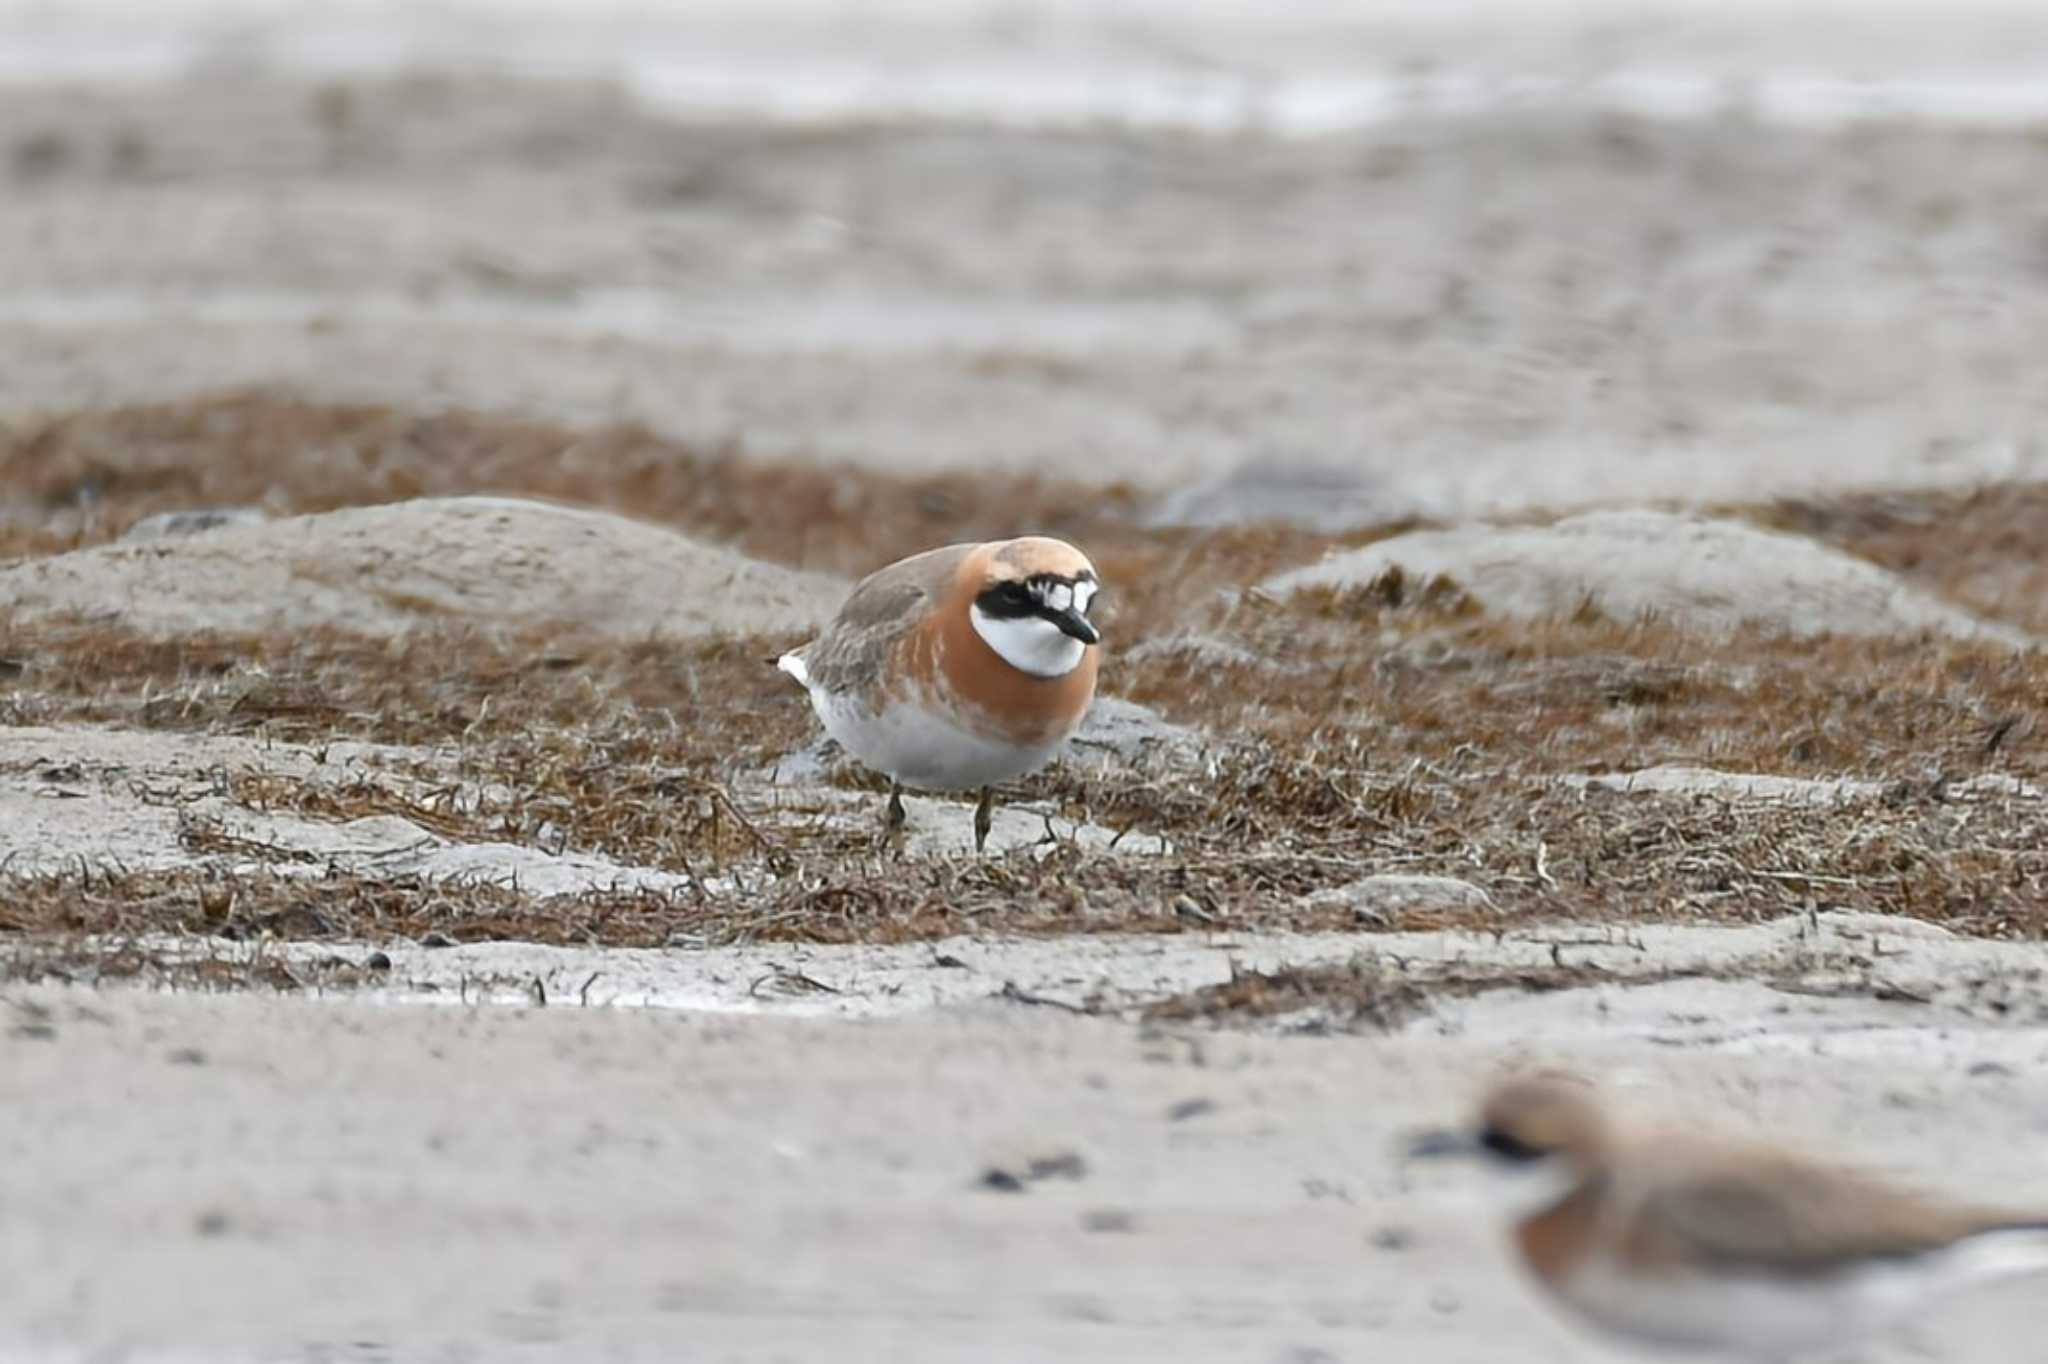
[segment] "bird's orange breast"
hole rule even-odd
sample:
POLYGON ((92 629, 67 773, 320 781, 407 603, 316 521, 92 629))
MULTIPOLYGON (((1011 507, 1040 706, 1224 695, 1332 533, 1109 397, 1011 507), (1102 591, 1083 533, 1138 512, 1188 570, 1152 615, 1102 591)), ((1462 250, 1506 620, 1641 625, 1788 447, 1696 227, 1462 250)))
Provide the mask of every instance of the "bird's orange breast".
POLYGON ((904 637, 898 648, 897 675, 922 703, 949 710, 970 731, 1023 746, 1055 743, 1070 735, 1084 716, 1094 694, 1100 648, 1087 647, 1077 667, 1057 678, 1033 677, 1002 659, 973 628, 964 599, 944 603, 904 637))
POLYGON ((1514 1232, 1516 1243, 1529 1269, 1545 1284, 1558 1287, 1569 1275, 1595 1240, 1598 1194, 1594 1186, 1582 1185, 1555 1205, 1518 1223, 1514 1232))

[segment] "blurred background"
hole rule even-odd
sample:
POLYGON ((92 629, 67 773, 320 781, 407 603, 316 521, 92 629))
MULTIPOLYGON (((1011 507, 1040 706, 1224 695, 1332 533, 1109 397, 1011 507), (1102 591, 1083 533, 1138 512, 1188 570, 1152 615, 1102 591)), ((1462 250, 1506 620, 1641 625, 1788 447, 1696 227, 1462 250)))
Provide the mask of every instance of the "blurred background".
POLYGON ((1155 524, 1293 517, 1321 528, 1642 498, 1710 502, 1854 485, 1940 486, 2041 473, 2048 305, 2048 9, 2032 4, 1307 0, 639 0, 354 0, 0 0, 0 420, 249 390, 423 410, 456 407, 570 424, 633 422, 696 447, 918 475, 989 469, 1126 485, 1155 524))

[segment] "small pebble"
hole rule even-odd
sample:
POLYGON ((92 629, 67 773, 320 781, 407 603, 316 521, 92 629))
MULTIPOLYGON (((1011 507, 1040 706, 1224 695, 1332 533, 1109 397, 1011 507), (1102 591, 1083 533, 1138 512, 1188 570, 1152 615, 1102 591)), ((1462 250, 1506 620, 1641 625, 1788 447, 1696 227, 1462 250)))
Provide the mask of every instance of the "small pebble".
POLYGON ((1387 1226, 1379 1229, 1372 1234, 1370 1242, 1374 1247, 1383 1251, 1396 1252, 1410 1249, 1414 1244, 1414 1234, 1407 1228, 1395 1226, 1387 1226))
POLYGON ((1077 1152, 1063 1152, 1051 1156, 1035 1158, 1029 1164, 1027 1177, 1033 1180, 1061 1177, 1078 1180, 1085 1176, 1087 1169, 1085 1161, 1077 1152))

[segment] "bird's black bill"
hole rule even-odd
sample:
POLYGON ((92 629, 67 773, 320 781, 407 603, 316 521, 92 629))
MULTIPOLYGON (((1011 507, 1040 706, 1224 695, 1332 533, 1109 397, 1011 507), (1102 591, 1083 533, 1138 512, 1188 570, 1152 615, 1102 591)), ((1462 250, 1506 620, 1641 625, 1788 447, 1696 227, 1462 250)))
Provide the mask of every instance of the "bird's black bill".
POLYGON ((1084 616, 1071 608, 1063 611, 1051 611, 1044 613, 1046 618, 1056 625, 1062 632, 1086 645, 1092 645, 1100 642, 1100 631, 1084 616))

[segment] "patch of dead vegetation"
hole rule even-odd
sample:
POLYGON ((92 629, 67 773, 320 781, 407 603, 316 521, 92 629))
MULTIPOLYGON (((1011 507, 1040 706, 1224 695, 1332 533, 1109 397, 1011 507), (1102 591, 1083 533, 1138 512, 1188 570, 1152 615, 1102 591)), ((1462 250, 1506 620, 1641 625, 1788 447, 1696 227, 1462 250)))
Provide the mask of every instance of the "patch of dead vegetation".
POLYGON ((1171 712, 1226 734, 1203 770, 1142 773, 1081 763, 1059 765, 1013 794, 1109 827, 1165 836, 1174 853, 1136 858, 1060 844, 995 859, 896 859, 861 824, 740 782, 743 771, 808 739, 813 726, 800 695, 767 667, 764 641, 664 647, 546 642, 447 631, 374 646, 343 635, 160 643, 115 636, 88 624, 21 632, 36 665, 0 694, 0 716, 26 724, 88 719, 142 727, 416 744, 448 764, 357 770, 337 781, 240 770, 210 788, 241 807, 337 822, 393 814, 446 839, 584 852, 684 874, 686 891, 597 892, 539 900, 511 886, 348 875, 303 853, 277 857, 201 820, 184 826, 189 850, 257 865, 223 883, 215 870, 38 880, 11 885, 0 931, 35 938, 177 933, 318 940, 397 937, 658 946, 766 941, 895 942, 956 934, 1498 928, 1547 920, 1752 922, 1818 906, 1918 916, 1970 934, 2035 938, 2048 932, 2048 844, 2040 802, 1926 778, 1930 757, 1955 776, 2037 762, 2034 751, 1933 722, 1978 714, 1971 686, 2040 687, 2042 666, 1957 648, 1933 664, 1903 646, 1818 647, 1749 640, 1745 661, 1692 655, 1684 642, 1595 620, 1560 624, 1540 640, 1460 615, 1406 617, 1383 600, 1313 602, 1287 616, 1299 647, 1341 651, 1362 686, 1339 698, 1298 674, 1250 667, 1234 679, 1175 674, 1170 659, 1146 664, 1171 712), (1592 762, 1627 768, 1689 755, 1709 728, 1740 762, 1826 771, 1831 749, 1789 750, 1786 719, 1772 705, 1833 704, 1863 725, 1857 766, 1891 776, 1879 795, 1820 806, 1647 796, 1575 786, 1559 778, 1592 762), (1311 895, 1379 873, 1456 877, 1485 889, 1488 899, 1371 916, 1311 895), (1383 631, 1460 629, 1468 662, 1379 676, 1380 632, 1353 623, 1362 611, 1383 631), (1873 700, 1869 680, 1888 671, 1919 699, 1873 700))
MULTIPOLYGON (((1233 967, 1229 980, 1170 995, 1144 1007, 1142 1018, 1151 1023, 1200 1023, 1213 1026, 1277 1025, 1289 1031, 1314 1034, 1392 1031, 1433 1012, 1441 1002, 1509 992, 1527 996, 1605 987, 1638 988, 1688 980, 1758 983, 1791 995, 1926 1005, 1934 996, 1890 983, 1867 958, 1824 962, 1795 954, 1727 960, 1710 965, 1656 966, 1619 970, 1570 960, 1556 950, 1548 963, 1519 965, 1460 962, 1413 962, 1378 954, 1364 954, 1348 962, 1281 967, 1269 972, 1233 967)), ((2003 983, 1977 978, 1958 983, 1965 998, 1950 1005, 1999 1017, 2010 1011, 1998 997, 2003 983)))
POLYGON ((1085 537, 1093 527, 1126 519, 1134 494, 1037 479, 895 478, 848 470, 754 460, 740 446, 704 450, 628 425, 581 431, 461 412, 418 414, 375 405, 316 404, 263 393, 236 393, 191 401, 66 414, 0 433, 0 495, 38 510, 42 524, 0 537, 0 557, 43 553, 108 541, 151 514, 195 507, 255 505, 281 516, 449 494, 505 494, 554 499, 664 523, 759 558, 830 572, 855 573, 932 543, 995 534, 1022 518, 1053 533, 1085 537))
MULTIPOLYGON (((1414 964, 1367 954, 1348 962, 1282 967, 1270 972, 1233 967, 1229 980, 1166 997, 1147 1006, 1141 1015, 1146 1022, 1233 1025, 1285 1021, 1297 1032, 1391 1031, 1431 1012, 1438 1001, 1505 991, 1538 994, 1608 985, 1636 986, 1710 977, 1705 968, 1656 968, 1624 973, 1559 960, 1547 965, 1414 964)), ((1730 968, 1730 975, 1755 978, 1748 968, 1730 968)))
POLYGON ((1667 763, 1818 777, 1853 775, 1885 780, 1952 779, 1995 771, 2034 776, 2048 761, 2040 730, 2048 668, 2040 657, 1990 646, 1925 639, 1789 639, 1749 630, 1725 639, 1700 637, 1654 621, 1620 622, 1586 609, 1564 620, 1522 622, 1479 616, 1455 588, 1438 584, 1408 595, 1377 584, 1346 592, 1307 590, 1280 602, 1251 592, 1211 609, 1202 626, 1242 647, 1249 662, 1157 654, 1111 671, 1122 694, 1221 732, 1247 731, 1323 762, 1339 747, 1345 763, 1382 774, 1415 762, 1498 765, 1522 772, 1629 769, 1667 763))
POLYGON ((152 514, 198 507, 253 505, 282 516, 421 497, 488 494, 550 498, 661 523, 705 541, 786 566, 853 576, 935 544, 1036 531, 1068 537, 1086 546, 1117 593, 1105 601, 1118 621, 1167 622, 1182 604, 1313 558, 1329 546, 1362 544, 1403 526, 1332 537, 1286 528, 1257 527, 1216 532, 1143 530, 1137 492, 1026 476, 902 477, 842 467, 784 463, 755 458, 739 446, 704 450, 627 425, 589 430, 462 412, 419 414, 376 405, 319 404, 263 392, 243 392, 170 403, 71 413, 0 429, 0 508, 13 503, 23 514, 0 520, 0 562, 105 543, 152 514))
POLYGON ((1920 586, 1994 619, 2007 621, 2037 634, 2048 634, 2048 484, 2006 484, 1956 492, 1850 495, 1823 500, 1785 499, 1764 506, 1736 509, 1749 519, 1775 528, 1803 534, 1862 556, 1920 586))
MULTIPOLYGON (((368 880, 290 859, 232 879, 227 927, 252 939, 403 936, 650 945, 778 940, 893 942, 953 933, 1494 927, 1545 919, 1754 921, 1817 906, 1916 916, 1968 933, 2036 938, 2048 933, 2048 834, 2039 802, 1954 788, 1978 775, 2048 781, 2048 660, 1987 645, 1924 639, 1701 638, 1653 621, 1616 622, 1593 610, 1535 623, 1489 618, 1454 583, 1403 578, 1275 600, 1246 584, 1397 527, 1333 538, 1287 529, 1144 530, 1123 493, 1017 480, 912 480, 758 464, 731 450, 702 454, 630 429, 575 433, 472 416, 425 417, 249 396, 72 417, 0 435, 0 496, 37 500, 48 516, 5 547, 20 553, 112 534, 142 515, 183 505, 261 501, 296 512, 417 494, 486 491, 554 496, 625 509, 781 562, 853 573, 941 540, 1037 527, 1080 539, 1107 580, 1105 688, 1219 737, 1203 771, 1135 773, 1086 761, 1059 765, 1009 794, 1076 819, 1167 838, 1173 854, 1139 859, 1057 845, 992 860, 893 860, 841 815, 745 786, 743 778, 815 736, 802 696, 764 662, 793 639, 626 644, 559 632, 425 628, 386 642, 331 631, 147 641, 90 621, 0 622, 0 724, 87 723, 320 742, 348 738, 433 748, 446 763, 323 783, 263 773, 229 774, 223 793, 241 806, 334 821, 395 814, 443 838, 582 852, 685 875, 690 890, 535 899, 506 886, 368 880), (1663 765, 1880 782, 1881 797, 1798 806, 1583 790, 1560 777, 1663 765), (1302 897, 1381 872, 1463 878, 1485 889, 1492 907, 1408 911, 1372 924, 1302 897)), ((1942 517, 1781 506, 1771 513, 1961 597, 1968 582, 2040 570, 2023 512, 2048 494, 2012 489, 1945 504, 1942 517)), ((0 928, 22 941, 222 930, 201 904, 218 870, 13 883, 0 928)), ((223 829, 193 824, 193 851, 265 861, 223 829)), ((1973 602, 2024 625, 2032 606, 1973 602)))
POLYGON ((17 938, 0 951, 0 980, 28 983, 52 982, 90 986, 120 981, 158 988, 194 990, 240 990, 254 987, 282 991, 351 990, 384 982, 388 969, 371 964, 375 958, 359 952, 352 957, 333 954, 316 958, 288 958, 261 942, 242 950, 212 942, 174 947, 155 941, 107 941, 76 934, 17 938))
MULTIPOLYGON (((1957 893, 2033 888, 2035 869, 1995 836, 2008 820, 2022 839, 2035 833, 2028 802, 1952 796, 1953 783, 1990 773, 2041 779, 2040 719, 2048 667, 2027 657, 1952 644, 1748 639, 1727 647, 1591 618, 1538 629, 1421 610, 1364 592, 1225 607, 1217 623, 1270 657, 1287 651, 1302 668, 1189 666, 1169 655, 1121 668, 1122 691, 1231 740, 1201 777, 1067 764, 1023 785, 1020 795, 1111 827, 1162 835, 1191 854, 1239 859, 1263 879, 1230 878, 1232 888, 1299 894, 1379 871, 1466 876, 1525 903, 1536 893, 1606 910, 1608 897, 1562 884, 1641 886, 1700 907, 1702 894, 1755 891, 1804 873, 1890 892, 1870 908, 1922 913, 1939 900, 1906 869, 1952 874, 1957 893), (1621 866, 1647 844, 1615 811, 1650 801, 1544 785, 1561 774, 1673 764, 1890 782, 1888 798, 1825 811, 1695 802, 1684 826, 1660 844, 1687 848, 1687 831, 1737 873, 1713 878, 1621 866), (1812 845, 1812 826, 1862 832, 1837 848, 1812 845), (1956 838, 1941 832, 1943 810, 1965 828, 1956 838), (1541 843, 1549 882, 1532 870, 1541 843)), ((865 854, 866 839, 795 804, 764 812, 734 798, 734 777, 803 744, 815 728, 799 693, 764 663, 777 640, 647 645, 427 630, 387 644, 339 634, 152 642, 84 623, 9 631, 31 661, 18 678, 0 681, 0 717, 15 725, 79 721, 321 742, 341 737, 452 750, 453 768, 321 784, 266 773, 232 776, 226 793, 245 806, 338 821, 393 813, 452 840, 517 842, 694 874, 750 859, 865 854)))

